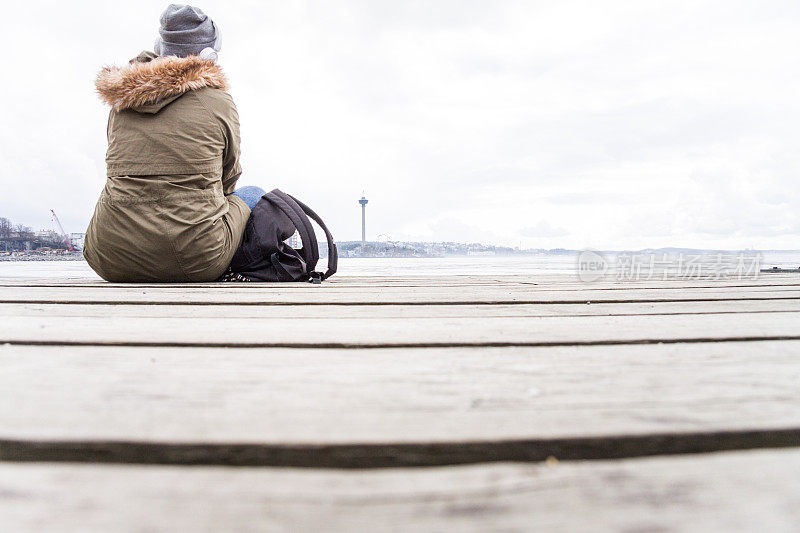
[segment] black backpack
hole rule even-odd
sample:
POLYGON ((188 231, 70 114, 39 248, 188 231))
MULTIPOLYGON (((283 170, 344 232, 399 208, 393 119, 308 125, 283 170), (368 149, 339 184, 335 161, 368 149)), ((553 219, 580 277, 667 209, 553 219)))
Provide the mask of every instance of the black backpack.
POLYGON ((262 197, 253 209, 245 229, 242 243, 233 256, 228 272, 219 280, 224 281, 307 281, 318 283, 334 274, 337 268, 338 256, 336 245, 331 234, 322 220, 313 210, 295 198, 277 189, 275 189, 262 197), (318 246, 315 233, 309 217, 315 221, 325 232, 328 249, 328 267, 324 273, 315 270, 319 257, 318 246), (300 234, 302 248, 295 249, 286 242, 296 231, 300 234))

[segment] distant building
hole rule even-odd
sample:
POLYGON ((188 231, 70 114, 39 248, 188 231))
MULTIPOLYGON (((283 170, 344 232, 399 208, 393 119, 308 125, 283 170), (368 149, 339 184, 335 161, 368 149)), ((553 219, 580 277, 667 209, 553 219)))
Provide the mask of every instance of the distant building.
POLYGON ((70 233, 69 238, 71 245, 77 250, 83 250, 85 241, 85 233, 70 233))
POLYGON ((362 236, 361 241, 362 251, 365 250, 366 244, 365 216, 365 208, 368 201, 362 194, 362 198, 357 202, 361 205, 362 223, 362 236))

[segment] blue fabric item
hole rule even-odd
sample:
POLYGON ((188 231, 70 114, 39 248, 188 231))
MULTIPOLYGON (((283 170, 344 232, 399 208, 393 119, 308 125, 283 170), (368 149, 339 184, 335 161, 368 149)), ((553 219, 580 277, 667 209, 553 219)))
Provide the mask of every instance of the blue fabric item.
POLYGON ((253 186, 246 186, 238 189, 233 192, 232 195, 236 196, 243 200, 248 206, 252 210, 266 192, 259 187, 253 186))

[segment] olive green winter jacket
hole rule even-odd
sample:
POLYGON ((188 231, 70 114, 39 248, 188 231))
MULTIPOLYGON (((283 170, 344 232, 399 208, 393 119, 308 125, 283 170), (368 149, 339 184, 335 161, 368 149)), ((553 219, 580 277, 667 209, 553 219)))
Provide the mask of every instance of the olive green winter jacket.
POLYGON ((91 267, 105 280, 117 282, 199 282, 216 280, 226 269, 240 242, 250 210, 241 198, 230 196, 242 171, 239 163, 240 143, 238 115, 233 100, 227 92, 224 74, 216 63, 193 56, 182 58, 172 56, 160 57, 146 51, 124 68, 107 67, 98 74, 96 86, 101 97, 111 108, 108 125, 107 181, 87 230, 84 255, 91 267))

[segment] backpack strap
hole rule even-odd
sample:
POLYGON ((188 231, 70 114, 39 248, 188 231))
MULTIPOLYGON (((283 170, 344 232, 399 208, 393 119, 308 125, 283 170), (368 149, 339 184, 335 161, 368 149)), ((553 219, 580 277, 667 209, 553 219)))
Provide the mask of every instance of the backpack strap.
MULTIPOLYGON (((328 265, 325 273, 311 272, 312 278, 315 274, 319 275, 321 280, 326 279, 337 272, 338 260, 338 251, 332 235, 323 221, 314 211, 302 202, 290 195, 286 195, 298 205, 303 210, 305 214, 316 222, 322 229, 325 233, 328 247, 328 265)), ((316 241, 315 246, 316 249, 316 241)))
POLYGON ((290 196, 277 189, 275 189, 266 195, 267 200, 280 209, 291 221, 300 235, 302 244, 302 248, 301 252, 304 257, 307 270, 310 276, 316 265, 319 259, 318 247, 314 230, 302 207, 290 196))

